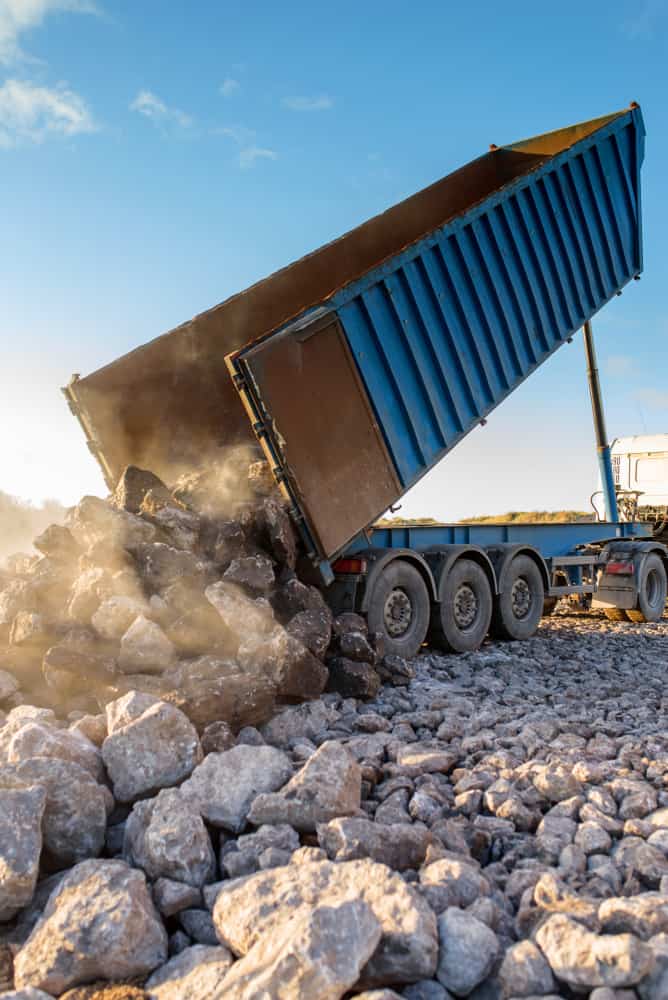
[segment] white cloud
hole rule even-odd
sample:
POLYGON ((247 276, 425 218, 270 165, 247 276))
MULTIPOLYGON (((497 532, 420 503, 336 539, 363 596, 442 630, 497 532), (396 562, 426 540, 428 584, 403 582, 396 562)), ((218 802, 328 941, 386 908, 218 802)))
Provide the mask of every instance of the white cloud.
POLYGON ((256 160, 261 159, 276 160, 278 156, 277 152, 268 148, 263 148, 255 145, 242 149, 239 154, 239 164, 243 169, 247 169, 253 166, 256 160))
POLYGON ((37 86, 27 81, 9 79, 0 88, 0 146, 7 148, 26 142, 38 143, 52 136, 69 137, 79 134, 95 132, 97 128, 92 115, 83 99, 63 83, 53 88, 37 86))
POLYGON ((218 134, 230 138, 239 145, 248 145, 252 143, 256 136, 256 131, 240 125, 233 125, 218 128, 213 130, 214 134, 218 134))
POLYGON ((297 112, 313 112, 327 110, 331 109, 334 105, 334 99, 325 94, 316 96, 296 96, 286 97, 282 99, 282 104, 290 110, 297 112))
POLYGON ((231 139, 240 147, 238 158, 239 166, 243 169, 252 168, 258 159, 275 160, 279 157, 274 149, 259 146, 255 143, 256 131, 241 125, 233 125, 214 129, 213 132, 231 139))
POLYGON ((169 107, 155 94, 147 90, 141 90, 130 105, 129 109, 145 116, 160 128, 174 127, 185 129, 192 127, 192 118, 180 109, 169 107))
POLYGON ((241 86, 238 80, 228 77, 224 81, 220 88, 220 92, 223 97, 227 98, 231 97, 241 89, 241 86))
POLYGON ((19 44, 19 38, 21 34, 33 28, 39 27, 47 15, 54 12, 99 13, 98 7, 90 0, 0 0, 0 63, 11 63, 26 57, 19 44))

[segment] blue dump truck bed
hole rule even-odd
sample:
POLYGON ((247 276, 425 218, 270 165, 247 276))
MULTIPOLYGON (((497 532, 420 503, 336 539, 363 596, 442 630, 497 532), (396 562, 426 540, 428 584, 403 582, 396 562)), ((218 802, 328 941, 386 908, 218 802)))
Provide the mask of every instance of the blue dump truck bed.
POLYGON ((640 183, 645 134, 639 107, 493 150, 339 241, 376 241, 377 263, 360 274, 354 272, 326 297, 291 320, 226 358, 252 426, 290 503, 313 561, 327 564, 447 454, 465 436, 642 269, 640 183), (392 216, 413 201, 414 239, 408 240, 405 225, 393 250, 392 216))
POLYGON ((491 150, 363 225, 173 330, 84 378, 75 377, 65 392, 111 489, 126 464, 149 467, 169 483, 185 469, 224 460, 230 449, 261 443, 292 509, 311 559, 325 567, 424 475, 641 269, 640 176, 645 134, 639 107, 491 150))

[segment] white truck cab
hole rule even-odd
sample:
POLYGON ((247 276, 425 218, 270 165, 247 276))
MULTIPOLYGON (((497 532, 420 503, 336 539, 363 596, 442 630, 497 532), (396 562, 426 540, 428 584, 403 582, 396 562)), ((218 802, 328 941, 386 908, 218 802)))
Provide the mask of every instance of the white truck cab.
POLYGON ((656 532, 668 531, 668 433, 660 434, 632 436, 614 439, 611 446, 611 454, 614 480, 620 506, 620 515, 652 523, 656 532))

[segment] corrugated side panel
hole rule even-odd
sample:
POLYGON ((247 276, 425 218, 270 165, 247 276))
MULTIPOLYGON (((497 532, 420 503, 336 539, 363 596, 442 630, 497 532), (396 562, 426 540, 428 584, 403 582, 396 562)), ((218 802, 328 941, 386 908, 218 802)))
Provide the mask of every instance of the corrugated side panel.
POLYGON ((632 111, 557 156, 525 178, 506 187, 475 208, 338 293, 331 299, 343 325, 403 487, 411 486, 549 356, 641 270, 640 207, 640 170, 643 130, 639 111, 632 111))

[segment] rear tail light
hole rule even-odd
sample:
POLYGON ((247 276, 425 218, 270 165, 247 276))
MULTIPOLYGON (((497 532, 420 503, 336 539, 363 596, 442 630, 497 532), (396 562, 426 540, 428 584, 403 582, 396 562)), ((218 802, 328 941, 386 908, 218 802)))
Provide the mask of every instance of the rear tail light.
POLYGON ((608 574, 623 575, 633 575, 635 571, 634 563, 630 561, 613 561, 606 564, 605 570, 608 574))
POLYGON ((357 574, 355 575, 365 574, 367 569, 367 564, 366 560, 359 558, 345 558, 335 561, 332 567, 335 573, 340 574, 357 574))

